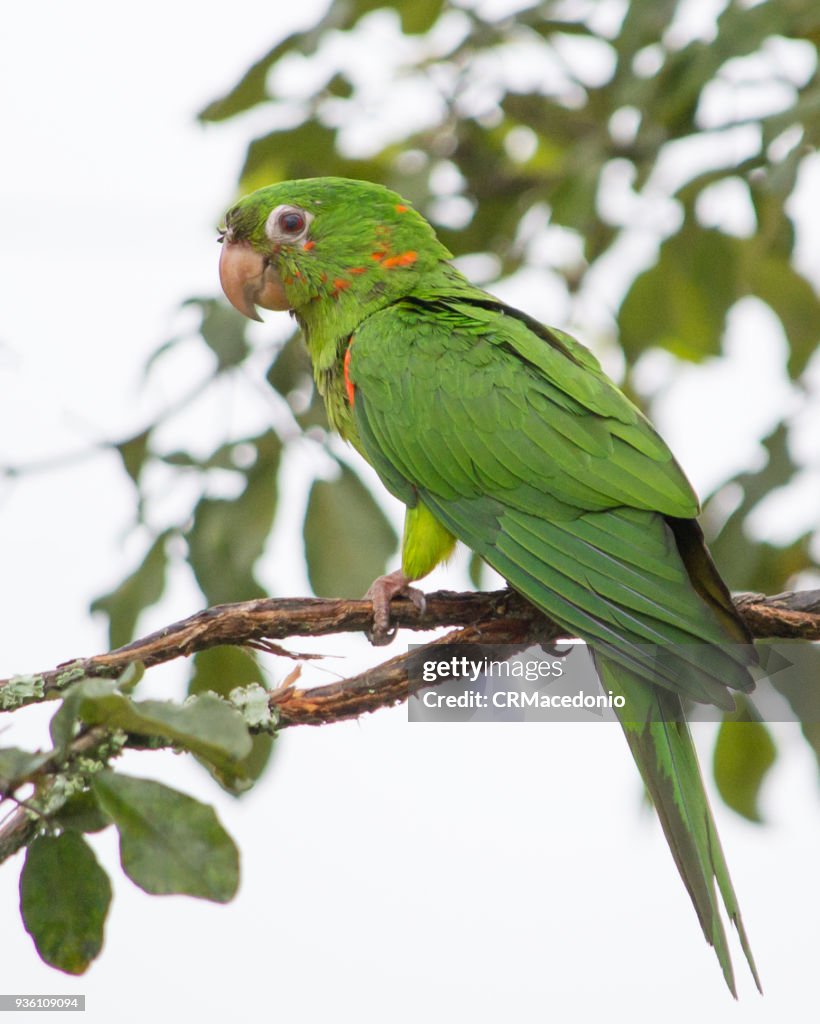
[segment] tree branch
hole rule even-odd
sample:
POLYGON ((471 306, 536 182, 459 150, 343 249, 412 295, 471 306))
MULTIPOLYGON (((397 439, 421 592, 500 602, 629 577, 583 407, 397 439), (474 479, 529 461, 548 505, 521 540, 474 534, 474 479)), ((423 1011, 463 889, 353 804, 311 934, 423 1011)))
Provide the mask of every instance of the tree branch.
MULTIPOLYGON (((431 642, 384 662, 357 675, 328 685, 302 689, 288 683, 269 693, 268 704, 277 713, 278 729, 301 724, 317 725, 349 719, 404 701, 425 683, 415 665, 441 647, 454 644, 510 645, 521 648, 570 638, 569 634, 512 590, 485 593, 437 592, 428 596, 423 615, 408 599, 396 599, 391 607, 394 625, 416 631, 449 626, 460 627, 431 642)), ((372 627, 372 604, 368 601, 309 599, 264 599, 209 608, 111 652, 64 663, 37 676, 0 680, 0 695, 16 686, 33 691, 18 704, 41 700, 82 677, 117 677, 136 661, 150 667, 221 645, 252 647, 294 657, 274 642, 296 636, 316 636, 365 631, 372 627)), ((820 590, 776 595, 744 594, 735 598, 736 607, 755 637, 820 640, 820 590)), ((0 824, 0 862, 25 845, 37 829, 36 818, 22 805, 0 824)), ((71 756, 87 751, 107 736, 104 726, 94 726, 76 737, 68 750, 71 756)), ((140 746, 139 736, 125 738, 123 746, 140 746)), ((48 763, 35 773, 38 778, 49 772, 48 763)))
MULTIPOLYGON (((116 677, 130 664, 138 662, 150 667, 221 645, 245 646, 288 655, 275 641, 300 636, 316 636, 365 631, 372 627, 372 604, 365 600, 303 598, 299 599, 263 599, 208 608, 114 651, 65 663, 31 678, 42 687, 43 694, 63 688, 74 679, 85 677, 116 677)), ((396 599, 392 604, 393 623, 399 627, 419 631, 451 626, 461 627, 427 646, 472 642, 524 645, 549 642, 571 636, 512 590, 484 593, 458 593, 439 591, 428 596, 423 615, 407 598, 396 599)), ((279 713, 281 725, 319 724, 348 718, 405 700, 409 695, 408 673, 414 657, 421 657, 426 648, 391 659, 355 677, 307 690, 287 686, 271 692, 270 703, 279 713)), ((735 598, 736 607, 756 638, 785 638, 820 641, 820 590, 775 595, 743 594, 735 598)), ((20 679, 0 680, 0 692, 20 679)))

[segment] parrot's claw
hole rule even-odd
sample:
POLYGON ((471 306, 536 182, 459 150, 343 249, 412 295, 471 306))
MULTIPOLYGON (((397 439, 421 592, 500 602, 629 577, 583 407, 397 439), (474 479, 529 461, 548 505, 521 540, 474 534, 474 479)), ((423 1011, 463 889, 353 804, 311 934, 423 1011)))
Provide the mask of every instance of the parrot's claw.
POLYGON ((416 588, 410 586, 410 579, 400 570, 375 579, 365 595, 365 599, 373 603, 373 627, 368 633, 368 638, 373 645, 378 646, 389 644, 396 635, 397 627, 390 625, 390 603, 393 597, 402 596, 408 597, 422 616, 426 609, 426 600, 424 594, 416 588))

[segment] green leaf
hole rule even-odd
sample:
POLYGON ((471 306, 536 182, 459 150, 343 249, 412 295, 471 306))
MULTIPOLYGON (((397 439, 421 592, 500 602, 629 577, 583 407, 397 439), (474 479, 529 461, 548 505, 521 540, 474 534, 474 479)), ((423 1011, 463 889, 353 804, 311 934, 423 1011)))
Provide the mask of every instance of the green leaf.
POLYGON ((262 672, 253 654, 246 650, 232 646, 219 646, 199 652, 193 658, 194 670, 188 684, 188 693, 192 695, 202 694, 210 691, 226 698, 232 690, 239 686, 245 686, 262 680, 262 672))
POLYGON ((28 850, 20 881, 20 906, 25 928, 32 937, 40 957, 51 966, 70 974, 82 974, 100 951, 103 941, 104 925, 111 898, 111 887, 107 875, 99 865, 92 850, 76 831, 68 831, 58 836, 42 836, 35 839, 28 850))
POLYGON ((312 427, 319 427, 325 431, 329 428, 324 403, 313 381, 310 362, 304 341, 300 334, 295 334, 282 347, 267 372, 267 380, 275 390, 287 400, 302 430, 307 431, 312 427))
POLYGON ((293 37, 289 36, 271 49, 250 67, 237 84, 224 96, 211 102, 198 113, 199 120, 210 122, 216 122, 233 117, 263 101, 267 98, 266 82, 269 69, 282 53, 287 51, 290 47, 293 37))
POLYGON ((215 764, 228 767, 248 756, 251 750, 251 739, 241 714, 217 696, 206 694, 191 698, 185 705, 153 700, 135 701, 119 691, 114 681, 102 679, 88 679, 74 685, 66 698, 63 716, 52 721, 52 738, 64 742, 74 734, 67 726, 71 717, 90 725, 103 725, 110 729, 121 729, 128 733, 169 740, 215 764))
POLYGON ((115 446, 122 460, 125 469, 132 481, 136 484, 149 451, 148 444, 152 430, 148 429, 120 443, 115 446))
POLYGON ((283 55, 294 52, 306 55, 314 53, 325 30, 338 22, 338 5, 332 5, 325 17, 309 32, 291 34, 275 45, 250 67, 237 84, 224 96, 208 104, 198 115, 200 120, 214 122, 234 117, 268 98, 266 85, 269 71, 283 55))
POLYGON ((157 602, 164 592, 168 562, 166 548, 167 530, 158 536, 149 549, 139 567, 112 591, 95 599, 91 605, 91 612, 103 612, 109 618, 109 641, 111 648, 121 647, 133 639, 139 617, 144 610, 157 602))
POLYGON ((720 727, 713 755, 713 768, 716 785, 724 801, 739 814, 751 821, 760 822, 761 818, 758 806, 760 789, 766 776, 776 759, 776 747, 765 724, 752 714, 751 709, 746 701, 738 697, 738 710, 732 715, 725 718, 720 727))
POLYGON ((160 783, 106 771, 93 776, 92 785, 101 805, 114 821, 120 833, 120 853, 123 870, 139 887, 152 894, 184 894, 217 902, 227 902, 235 896, 239 881, 239 854, 233 841, 220 824, 213 809, 160 783))
POLYGON ((51 719, 49 727, 52 742, 55 749, 65 750, 77 733, 79 726, 78 712, 81 699, 81 695, 75 684, 65 692, 62 702, 51 719))
MULTIPOLYGON (((748 515, 763 498, 788 482, 796 470, 789 452, 787 427, 782 423, 762 442, 768 457, 765 465, 759 471, 739 473, 730 483, 740 485, 743 491, 743 499, 723 525, 717 536, 709 538, 709 546, 718 565, 722 567, 728 582, 734 590, 778 593, 786 587, 791 576, 813 564, 810 553, 810 535, 805 535, 782 548, 765 542, 755 542, 747 535, 744 524, 748 515)), ((710 507, 707 503, 707 521, 710 507)))
POLYGON ((121 692, 130 695, 135 689, 143 677, 145 672, 144 662, 138 661, 129 663, 116 679, 116 683, 121 692))
POLYGON ((184 305, 198 306, 202 315, 200 332, 205 342, 217 357, 219 372, 242 362, 251 350, 245 336, 247 320, 227 303, 219 299, 190 299, 184 305))
POLYGON ((84 833, 93 833, 101 831, 111 824, 111 819, 100 807, 94 794, 87 789, 76 793, 69 797, 59 810, 48 817, 52 826, 84 833))
POLYGON ((285 398, 293 390, 303 386, 312 381, 311 363, 303 338, 298 333, 291 336, 278 351, 267 372, 268 383, 280 394, 285 398))
POLYGON ((243 510, 253 517, 253 508, 242 509, 239 498, 235 501, 223 499, 202 498, 196 507, 192 526, 188 534, 189 561, 206 600, 210 605, 256 599, 266 596, 266 592, 253 575, 253 566, 263 550, 268 531, 259 528, 248 534, 242 528, 243 510))
POLYGON ((328 94, 343 99, 348 99, 353 95, 354 87, 348 77, 343 72, 337 72, 328 82, 325 88, 328 94))
POLYGON ((484 565, 483 559, 478 554, 473 553, 470 559, 468 571, 471 582, 476 589, 480 590, 482 586, 482 580, 484 565))
POLYGON ((233 764, 248 756, 251 748, 251 740, 241 714, 215 695, 204 694, 192 698, 182 706, 167 702, 149 700, 132 703, 144 728, 151 730, 149 734, 164 736, 181 744, 187 749, 216 764, 233 764))
POLYGON ((21 781, 39 768, 49 759, 51 753, 35 753, 14 747, 0 748, 0 793, 12 792, 21 781))
POLYGON ((816 352, 820 338, 820 301, 810 282, 796 271, 786 258, 770 255, 759 255, 748 263, 751 290, 771 307, 780 319, 788 339, 790 352, 788 366, 791 377, 796 379, 802 372, 811 356, 816 352))
POLYGON ((247 600, 266 596, 266 592, 253 576, 253 567, 264 549, 273 523, 277 500, 277 475, 282 442, 272 430, 253 441, 257 454, 256 463, 246 472, 247 482, 244 492, 234 500, 202 498, 196 507, 192 526, 188 533, 189 561, 208 604, 216 604, 247 600))
POLYGON ((415 2, 386 5, 382 3, 378 6, 389 6, 397 9, 401 19, 401 27, 404 34, 420 34, 428 31, 435 23, 441 13, 443 6, 443 0, 413 0, 415 2))
POLYGON ((311 488, 304 526, 305 549, 311 586, 318 596, 358 596, 365 592, 373 580, 384 573, 387 559, 395 552, 398 540, 397 535, 366 487, 352 470, 342 464, 340 476, 334 481, 316 481, 311 488))
POLYGON ((273 131, 252 141, 249 145, 240 177, 242 191, 250 191, 276 180, 290 179, 320 174, 375 180, 384 178, 384 167, 380 161, 343 157, 335 147, 336 131, 315 120, 310 120, 292 129, 273 131))
POLYGON ((737 278, 738 241, 715 230, 709 230, 687 223, 682 230, 662 245, 658 262, 635 280, 622 305, 619 316, 622 344, 628 359, 633 362, 645 349, 654 346, 665 348, 680 358, 696 362, 719 353, 727 314, 731 306, 741 294, 737 278))
POLYGON ((223 790, 232 796, 239 797, 250 791, 270 764, 275 741, 274 736, 264 733, 251 736, 252 746, 249 754, 244 758, 236 762, 216 764, 197 758, 223 790))
MULTIPOLYGON (((236 687, 244 687, 261 681, 262 673, 253 656, 247 652, 236 647, 220 646, 196 654, 194 658, 194 673, 188 685, 189 693, 196 694, 212 691, 226 698, 236 687)), ((238 796, 250 790, 269 764, 274 739, 270 734, 262 733, 251 735, 252 748, 246 756, 230 764, 222 763, 218 766, 206 760, 198 758, 216 781, 231 795, 238 796)))
POLYGON ((771 676, 771 683, 787 700, 800 724, 804 736, 814 753, 820 768, 820 687, 816 684, 820 676, 820 645, 815 643, 795 642, 786 642, 779 640, 773 642, 777 650, 786 656, 792 667, 790 671, 771 676))
POLYGON ((327 12, 310 30, 292 34, 278 42, 251 66, 235 86, 223 96, 209 103, 197 116, 203 121, 221 121, 238 115, 271 97, 267 88, 268 77, 271 70, 283 56, 295 53, 305 56, 314 54, 329 34, 351 28, 366 14, 379 8, 397 9, 402 21, 403 30, 409 33, 426 31, 434 22, 443 6, 443 0, 421 0, 397 5, 386 4, 381 0, 358 0, 350 3, 331 3, 327 12))

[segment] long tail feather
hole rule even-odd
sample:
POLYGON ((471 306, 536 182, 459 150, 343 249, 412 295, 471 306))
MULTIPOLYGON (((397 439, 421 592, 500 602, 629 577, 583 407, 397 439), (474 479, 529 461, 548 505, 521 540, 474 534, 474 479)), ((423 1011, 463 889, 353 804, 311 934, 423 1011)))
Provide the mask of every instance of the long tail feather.
POLYGON ((707 942, 714 947, 727 984, 733 996, 737 998, 733 968, 715 886, 715 881, 727 915, 737 930, 741 945, 758 989, 762 989, 703 784, 695 750, 679 697, 650 683, 611 660, 595 654, 595 661, 605 687, 625 700, 621 721, 626 738, 656 810, 677 866, 694 905, 707 942))

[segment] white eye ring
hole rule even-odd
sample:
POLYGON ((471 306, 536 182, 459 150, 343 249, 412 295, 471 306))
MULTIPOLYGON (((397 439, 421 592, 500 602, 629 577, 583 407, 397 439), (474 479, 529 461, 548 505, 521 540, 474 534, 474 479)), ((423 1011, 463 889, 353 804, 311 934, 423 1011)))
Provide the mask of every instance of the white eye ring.
POLYGON ((313 219, 313 215, 299 207, 287 204, 283 204, 273 209, 266 220, 265 232, 270 241, 275 242, 285 241, 289 242, 298 241, 305 236, 313 219))

